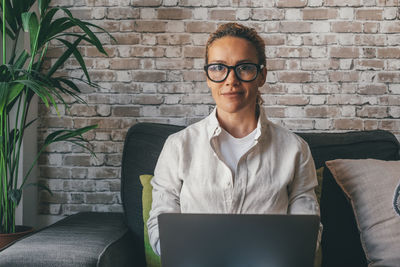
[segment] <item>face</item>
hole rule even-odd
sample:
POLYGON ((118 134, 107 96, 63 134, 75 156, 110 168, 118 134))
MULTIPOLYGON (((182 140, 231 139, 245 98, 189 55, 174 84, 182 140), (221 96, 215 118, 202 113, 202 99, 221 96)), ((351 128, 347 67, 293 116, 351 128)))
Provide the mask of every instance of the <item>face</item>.
MULTIPOLYGON (((211 89, 212 95, 216 103, 218 110, 229 113, 235 113, 245 111, 251 111, 255 112, 256 101, 258 88, 262 86, 265 82, 266 74, 266 68, 263 68, 254 81, 248 82, 241 81, 237 78, 233 69, 231 69, 227 78, 221 82, 214 82, 207 78, 207 84, 211 89)), ((258 59, 256 49, 252 43, 245 39, 236 37, 227 36, 216 40, 212 43, 208 50, 208 64, 217 63, 222 63, 229 66, 234 66, 240 63, 254 63, 258 64, 258 59)))

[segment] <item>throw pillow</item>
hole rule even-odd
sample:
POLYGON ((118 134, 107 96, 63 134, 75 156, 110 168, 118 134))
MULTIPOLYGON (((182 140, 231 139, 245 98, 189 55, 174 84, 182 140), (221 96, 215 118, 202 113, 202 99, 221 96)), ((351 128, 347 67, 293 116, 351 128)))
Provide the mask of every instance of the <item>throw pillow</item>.
POLYGON ((143 212, 144 232, 144 244, 147 267, 160 267, 161 265, 160 257, 156 254, 154 252, 150 244, 148 233, 147 222, 152 203, 152 187, 150 183, 153 176, 151 175, 140 175, 140 180, 143 187, 142 196, 142 208, 143 212))
POLYGON ((370 267, 375 266, 399 266, 400 258, 400 218, 395 212, 393 206, 394 190, 399 183, 400 179, 400 161, 386 161, 370 159, 356 160, 347 160, 339 159, 325 162, 337 182, 351 202, 356 219, 362 245, 370 267))
MULTIPOLYGON (((320 168, 316 170, 318 183, 317 187, 315 187, 315 191, 317 198, 318 203, 320 204, 321 195, 322 191, 323 175, 324 167, 320 167, 320 168)), ((320 267, 322 264, 322 249, 321 244, 316 252, 314 263, 314 267, 320 267)))

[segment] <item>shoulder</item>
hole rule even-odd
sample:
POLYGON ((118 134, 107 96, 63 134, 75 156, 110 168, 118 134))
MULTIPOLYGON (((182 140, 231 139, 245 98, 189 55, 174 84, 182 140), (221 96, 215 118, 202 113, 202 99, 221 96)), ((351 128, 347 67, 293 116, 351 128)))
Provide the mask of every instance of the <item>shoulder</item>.
POLYGON ((290 130, 287 129, 281 126, 270 121, 266 124, 266 131, 267 131, 266 135, 270 140, 271 141, 276 143, 285 147, 289 146, 293 148, 294 147, 295 147, 301 150, 308 149, 308 144, 298 135, 290 130))
POLYGON ((175 133, 170 135, 167 139, 167 143, 172 143, 177 145, 181 145, 184 143, 190 142, 201 137, 201 136, 205 135, 206 131, 207 131, 206 118, 203 119, 188 126, 187 127, 175 133))

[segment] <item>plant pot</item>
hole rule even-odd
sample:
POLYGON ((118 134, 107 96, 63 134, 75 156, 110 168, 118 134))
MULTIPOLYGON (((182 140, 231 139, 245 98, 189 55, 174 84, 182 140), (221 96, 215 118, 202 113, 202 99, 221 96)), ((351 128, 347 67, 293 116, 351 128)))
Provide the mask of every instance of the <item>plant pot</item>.
POLYGON ((27 226, 16 226, 16 232, 7 234, 0 233, 0 250, 13 242, 23 237, 24 236, 29 234, 33 232, 34 231, 33 227, 27 226))

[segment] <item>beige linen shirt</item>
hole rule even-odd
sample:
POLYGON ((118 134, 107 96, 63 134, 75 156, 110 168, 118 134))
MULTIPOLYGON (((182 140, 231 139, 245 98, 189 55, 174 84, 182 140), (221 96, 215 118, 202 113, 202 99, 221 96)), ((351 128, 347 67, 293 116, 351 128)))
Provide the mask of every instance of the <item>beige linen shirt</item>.
POLYGON ((147 223, 150 242, 155 252, 159 239, 158 222, 157 218, 160 213, 213 213, 258 214, 319 214, 319 208, 314 191, 317 182, 314 162, 307 144, 304 140, 288 130, 270 122, 262 111, 259 117, 254 144, 239 160, 235 176, 224 161, 219 150, 218 136, 221 132, 221 128, 216 117, 216 108, 208 117, 168 137, 160 154, 151 183, 153 187, 153 200, 149 219, 147 223))

